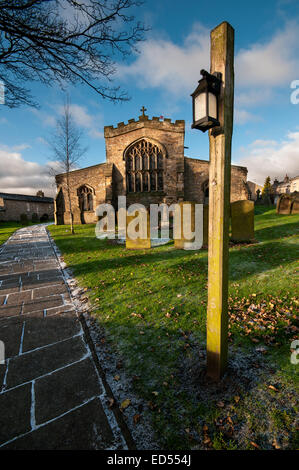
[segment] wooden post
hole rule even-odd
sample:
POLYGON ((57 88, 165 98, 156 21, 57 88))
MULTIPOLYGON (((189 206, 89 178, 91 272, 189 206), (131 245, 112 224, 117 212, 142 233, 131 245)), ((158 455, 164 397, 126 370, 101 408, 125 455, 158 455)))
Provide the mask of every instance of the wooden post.
POLYGON ((227 367, 228 333, 228 264, 229 230, 230 192, 231 164, 231 144, 233 125, 234 71, 234 30, 230 24, 224 22, 211 31, 211 73, 218 72, 222 74, 222 82, 219 100, 219 116, 220 126, 209 131, 210 154, 209 175, 209 233, 208 262, 208 300, 207 323, 207 375, 216 380, 220 379, 227 367))

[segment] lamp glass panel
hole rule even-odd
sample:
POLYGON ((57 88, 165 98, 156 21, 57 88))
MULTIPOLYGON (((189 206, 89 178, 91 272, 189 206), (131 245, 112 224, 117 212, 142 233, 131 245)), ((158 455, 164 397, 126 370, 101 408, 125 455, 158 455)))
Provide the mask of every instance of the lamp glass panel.
POLYGON ((195 97, 194 102, 194 117, 195 121, 197 121, 206 117, 207 113, 206 104, 206 93, 204 92, 195 97))
POLYGON ((213 93, 209 92, 208 94, 209 108, 209 113, 208 113, 210 117, 214 118, 216 121, 217 117, 217 99, 215 95, 213 93))

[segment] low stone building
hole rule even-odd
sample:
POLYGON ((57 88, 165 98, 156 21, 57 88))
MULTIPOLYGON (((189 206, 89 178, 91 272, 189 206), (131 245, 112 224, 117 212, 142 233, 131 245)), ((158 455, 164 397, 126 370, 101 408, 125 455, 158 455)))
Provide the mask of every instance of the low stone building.
POLYGON ((47 217, 50 221, 54 216, 54 199, 49 197, 44 197, 44 193, 42 191, 38 191, 36 196, 18 194, 0 193, 0 221, 20 221, 21 214, 26 214, 30 221, 35 213, 39 218, 43 216, 45 220, 47 217))
POLYGON ((290 194, 295 192, 299 192, 299 176, 298 176, 291 178, 290 178, 287 174, 283 180, 283 181, 279 182, 277 178, 275 178, 272 188, 274 193, 274 195, 285 194, 290 194))
POLYGON ((248 189, 249 197, 250 200, 255 201, 258 199, 258 195, 261 195, 263 187, 263 186, 251 181, 247 181, 247 185, 248 189))
MULTIPOLYGON (((72 208, 75 224, 97 222, 95 207, 101 203, 111 203, 116 207, 118 196, 126 196, 128 205, 138 202, 148 207, 152 203, 165 203, 169 204, 186 200, 207 204, 209 195, 209 161, 185 157, 184 152, 185 120, 178 120, 172 123, 170 119, 160 120, 157 116, 150 119, 143 113, 137 121, 130 119, 127 124, 120 122, 117 127, 105 126, 104 131, 106 147, 106 163, 100 164, 70 172, 69 177, 72 208)), ((57 192, 55 214, 56 224, 65 224, 70 223, 70 216, 67 193, 66 174, 56 175, 57 192)), ((249 199, 249 192, 247 184, 247 167, 232 165, 231 178, 231 201, 249 199)))

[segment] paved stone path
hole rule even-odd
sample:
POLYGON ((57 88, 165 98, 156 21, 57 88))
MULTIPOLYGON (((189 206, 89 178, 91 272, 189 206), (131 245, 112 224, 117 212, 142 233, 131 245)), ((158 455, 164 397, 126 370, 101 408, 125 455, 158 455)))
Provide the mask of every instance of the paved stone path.
POLYGON ((4 246, 0 247, 0 339, 5 345, 5 364, 0 364, 0 449, 127 449, 126 443, 114 413, 108 406, 107 390, 103 383, 70 294, 50 239, 44 226, 33 226, 21 229, 11 236, 4 246))

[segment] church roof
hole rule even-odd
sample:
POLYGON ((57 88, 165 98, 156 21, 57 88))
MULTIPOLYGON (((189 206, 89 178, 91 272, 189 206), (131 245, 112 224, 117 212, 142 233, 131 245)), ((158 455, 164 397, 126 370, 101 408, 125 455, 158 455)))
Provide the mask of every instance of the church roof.
MULTIPOLYGON (((80 172, 93 168, 110 165, 106 162, 102 162, 102 163, 97 164, 85 167, 72 170, 68 173, 73 173, 80 172)), ((66 175, 66 172, 64 172, 62 173, 56 174, 55 177, 57 177, 61 176, 66 175)))
MULTIPOLYGON (((190 160, 194 160, 209 164, 209 160, 207 160, 196 158, 184 156, 184 158, 190 160)), ((240 168, 244 169, 248 171, 247 167, 238 165, 234 165, 232 164, 231 166, 236 168, 240 168)))
POLYGON ((5 200, 16 200, 30 202, 36 202, 53 203, 53 198, 47 197, 43 197, 27 195, 19 194, 5 193, 1 193, 0 191, 0 198, 2 198, 5 200))

